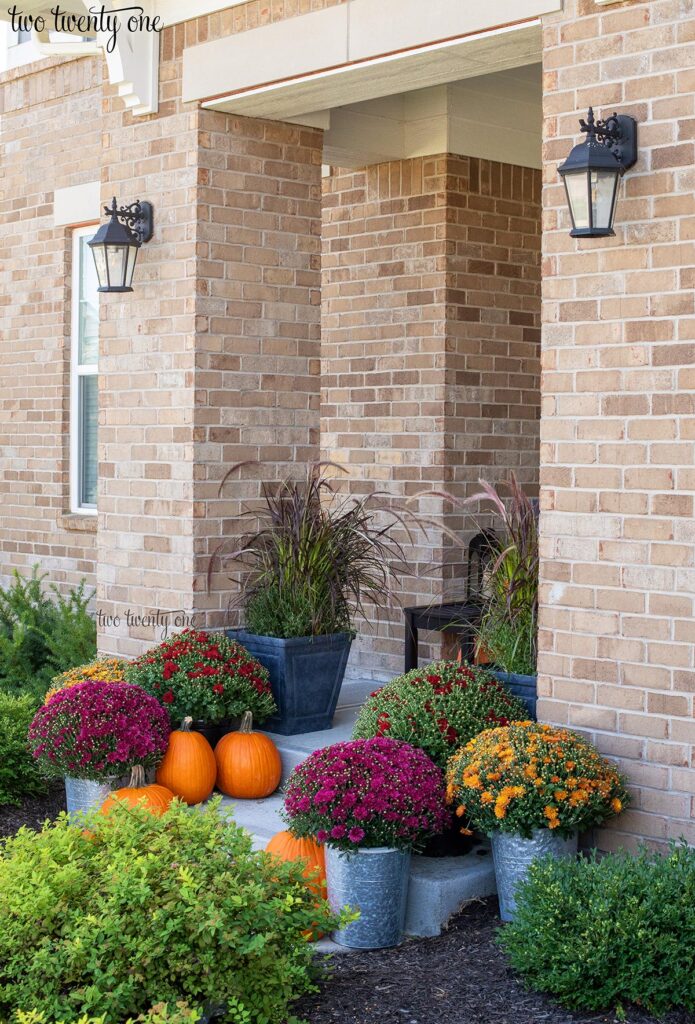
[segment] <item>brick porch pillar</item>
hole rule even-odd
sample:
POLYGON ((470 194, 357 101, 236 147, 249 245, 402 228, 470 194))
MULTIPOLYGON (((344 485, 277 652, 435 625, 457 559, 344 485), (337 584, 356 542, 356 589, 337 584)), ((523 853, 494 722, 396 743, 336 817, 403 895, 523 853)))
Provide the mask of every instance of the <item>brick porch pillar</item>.
POLYGON ((314 458, 318 452, 321 170, 322 133, 318 130, 200 110, 180 102, 180 53, 183 42, 170 30, 163 36, 162 99, 157 117, 133 120, 116 98, 107 114, 103 198, 116 194, 120 203, 147 198, 155 207, 155 238, 140 251, 133 294, 103 296, 100 377, 100 473, 97 588, 100 651, 132 656, 162 636, 156 613, 195 615, 196 625, 221 625, 231 593, 225 577, 218 575, 209 594, 205 591, 209 556, 233 525, 243 499, 257 494, 261 479, 280 477, 292 463, 314 458), (234 462, 261 459, 264 470, 230 486, 221 500, 217 496, 221 478, 234 462), (140 624, 133 616, 151 617, 140 624))
MULTIPOLYGON (((381 163, 358 171, 340 171, 324 182, 322 445, 324 458, 345 464, 351 471, 349 486, 353 491, 384 490, 412 501, 420 492, 445 490, 461 499, 476 491, 481 476, 496 483, 513 471, 530 494, 537 493, 540 386, 540 171, 470 157, 445 154, 381 163)), ((441 499, 427 496, 410 505, 433 523, 413 547, 404 537, 414 574, 404 579, 403 604, 427 604, 465 597, 465 545, 475 530, 472 518, 441 499), (446 530, 453 531, 462 542, 454 545, 446 530)), ((403 662, 403 614, 395 599, 372 631, 362 630, 351 656, 352 667, 358 674, 383 676, 401 670, 403 662)), ((428 655, 440 656, 441 644, 432 644, 428 655)))

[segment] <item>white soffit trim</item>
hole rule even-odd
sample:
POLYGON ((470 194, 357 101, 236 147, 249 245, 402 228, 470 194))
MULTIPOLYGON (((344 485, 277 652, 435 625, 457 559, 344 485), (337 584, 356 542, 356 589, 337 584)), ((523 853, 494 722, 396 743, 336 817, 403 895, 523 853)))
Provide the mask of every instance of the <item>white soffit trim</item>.
POLYGON ((261 84, 294 77, 343 64, 349 60, 347 40, 348 4, 336 6, 197 45, 184 51, 182 96, 185 102, 246 89, 261 84))
MULTIPOLYGON (((508 46, 506 55, 498 54, 494 43, 487 52, 476 55, 474 75, 541 59, 540 15, 560 10, 563 0, 488 0, 484 5, 456 0, 351 0, 343 4, 190 47, 183 54, 183 98, 187 101, 202 101, 206 106, 261 116, 287 116, 387 94, 390 89, 375 92, 367 89, 359 95, 339 89, 336 101, 321 96, 321 88, 302 91, 303 103, 276 110, 267 100, 252 109, 245 101, 251 96, 295 88, 300 84, 318 80, 325 86, 328 79, 383 62, 390 62, 393 81, 393 61, 400 62, 435 50, 440 73, 421 74, 412 84, 397 82, 400 90, 447 82, 466 75, 454 47, 468 39, 515 30, 515 46, 522 41, 516 34, 532 26, 536 35, 534 48, 511 59, 508 46), (444 55, 451 61, 448 71, 440 66, 444 55)), ((472 51, 465 56, 473 61, 472 51)))
POLYGON ((326 109, 493 73, 497 71, 537 63, 541 60, 542 42, 540 22, 535 21, 529 24, 485 31, 466 38, 434 44, 407 51, 299 77, 285 82, 276 82, 250 90, 204 100, 202 105, 207 108, 246 115, 280 120, 318 109, 326 109))
POLYGON ((59 189, 54 190, 54 204, 53 219, 55 227, 64 226, 77 226, 99 221, 101 213, 100 195, 101 187, 99 180, 59 189))

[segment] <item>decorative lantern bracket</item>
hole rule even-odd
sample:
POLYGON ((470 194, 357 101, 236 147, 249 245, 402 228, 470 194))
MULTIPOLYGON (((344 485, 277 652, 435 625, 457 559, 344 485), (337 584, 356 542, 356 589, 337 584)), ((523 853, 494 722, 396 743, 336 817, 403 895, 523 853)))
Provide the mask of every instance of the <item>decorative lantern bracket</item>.
POLYGON ((593 141, 606 147, 615 157, 621 169, 621 173, 634 166, 637 160, 637 121, 631 116, 614 113, 604 120, 595 120, 593 110, 590 106, 586 120, 580 119, 580 130, 589 136, 589 142, 593 141))
POLYGON ((138 200, 126 206, 118 207, 115 196, 110 206, 105 206, 104 211, 106 215, 118 220, 124 225, 137 241, 139 245, 148 242, 153 236, 153 207, 151 203, 138 200))

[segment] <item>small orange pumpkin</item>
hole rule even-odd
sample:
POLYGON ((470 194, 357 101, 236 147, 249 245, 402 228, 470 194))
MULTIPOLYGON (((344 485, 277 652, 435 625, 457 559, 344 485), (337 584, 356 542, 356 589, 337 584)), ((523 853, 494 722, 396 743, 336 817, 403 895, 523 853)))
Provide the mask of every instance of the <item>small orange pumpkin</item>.
POLYGON ((304 860, 307 866, 303 876, 311 879, 309 886, 317 895, 325 898, 326 890, 326 880, 325 851, 323 846, 308 838, 297 838, 289 831, 284 830, 274 835, 266 846, 266 851, 285 861, 304 860))
MULTIPOLYGON (((324 847, 310 839, 296 837, 289 831, 281 831, 272 837, 266 847, 266 851, 279 859, 287 861, 303 860, 307 865, 303 873, 305 878, 309 879, 306 886, 319 898, 326 899, 327 893, 326 884, 325 852, 324 847)), ((315 923, 313 928, 303 933, 304 937, 307 941, 316 941, 324 936, 315 923)))
POLYGON ((100 807, 103 814, 108 814, 115 804, 115 797, 125 802, 130 806, 134 806, 142 799, 144 807, 156 816, 163 814, 168 808, 174 798, 174 794, 170 789, 158 784, 146 785, 144 769, 141 765, 137 765, 132 768, 128 786, 120 789, 109 795, 100 807))
POLYGON ((252 731, 252 712, 245 711, 239 730, 227 734, 220 739, 215 748, 215 758, 217 765, 217 784, 220 790, 228 796, 246 799, 258 799, 271 795, 280 783, 282 769, 280 755, 273 741, 266 735, 252 731))
POLYGON ((216 773, 216 764, 214 752, 207 740, 201 733, 189 731, 193 719, 189 716, 184 719, 180 729, 170 732, 168 749, 156 772, 156 781, 190 805, 199 803, 208 798, 214 788, 216 773))

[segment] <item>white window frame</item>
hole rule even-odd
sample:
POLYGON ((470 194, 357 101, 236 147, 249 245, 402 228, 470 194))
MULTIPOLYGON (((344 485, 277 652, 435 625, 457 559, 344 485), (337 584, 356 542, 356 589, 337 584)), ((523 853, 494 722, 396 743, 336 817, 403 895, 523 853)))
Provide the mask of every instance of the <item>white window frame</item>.
POLYGON ((72 230, 71 291, 70 295, 71 315, 70 350, 70 444, 69 448, 70 468, 70 509, 73 514, 97 516, 97 505, 80 504, 80 417, 79 396, 81 376, 98 375, 98 362, 91 364, 79 364, 79 307, 80 285, 80 242, 82 238, 94 236, 97 224, 77 227, 72 230))

